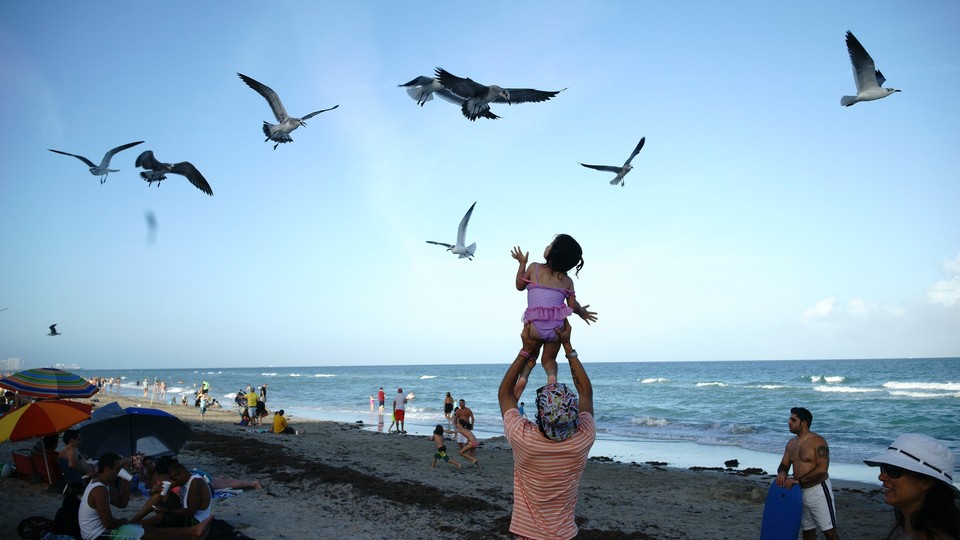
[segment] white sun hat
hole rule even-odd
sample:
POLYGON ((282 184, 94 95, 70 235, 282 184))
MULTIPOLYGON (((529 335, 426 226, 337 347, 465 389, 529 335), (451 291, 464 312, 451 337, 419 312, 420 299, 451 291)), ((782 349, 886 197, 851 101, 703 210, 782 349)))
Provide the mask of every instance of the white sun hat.
POLYGON ((947 484, 953 492, 955 498, 960 498, 960 490, 953 483, 955 464, 955 455, 945 444, 934 438, 923 434, 907 433, 899 436, 890 445, 885 452, 863 461, 869 466, 891 465, 934 478, 947 484))

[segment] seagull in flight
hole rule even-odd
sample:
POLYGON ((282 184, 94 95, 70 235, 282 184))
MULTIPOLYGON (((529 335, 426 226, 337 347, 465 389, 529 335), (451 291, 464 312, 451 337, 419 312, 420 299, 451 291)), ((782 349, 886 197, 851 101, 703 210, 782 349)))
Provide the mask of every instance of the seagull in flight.
POLYGON ((152 151, 146 150, 137 157, 135 165, 147 170, 139 174, 150 186, 154 181, 158 182, 158 188, 161 181, 165 180, 167 173, 177 174, 186 177, 195 187, 208 195, 213 196, 212 189, 207 181, 195 166, 188 162, 168 163, 159 162, 154 156, 152 151))
POLYGON ((842 96, 840 105, 848 107, 858 102, 877 100, 888 96, 901 90, 890 88, 883 88, 882 86, 886 79, 880 71, 876 69, 874 61, 854 35, 848 30, 846 36, 846 43, 852 65, 857 91, 856 96, 842 96))
POLYGON ((275 141, 274 150, 282 143, 292 142, 294 140, 288 135, 300 126, 306 126, 305 121, 320 113, 336 109, 339 105, 309 113, 301 118, 290 117, 286 111, 277 93, 269 87, 241 73, 236 73, 244 82, 267 100, 279 124, 271 124, 266 121, 263 122, 263 132, 267 138, 265 142, 270 140, 275 141))
POLYGON ((494 85, 487 86, 478 83, 468 78, 463 78, 453 75, 442 68, 436 67, 436 77, 442 87, 460 100, 462 113, 467 119, 474 121, 480 117, 491 119, 501 118, 490 111, 489 103, 507 103, 508 105, 516 103, 539 102, 549 100, 563 90, 555 91, 544 91, 532 89, 516 88, 504 88, 494 85))
POLYGON ((53 336, 58 336, 63 334, 59 332, 56 329, 57 324, 53 324, 49 326, 49 333, 46 335, 53 336))
POLYGON ((145 141, 138 141, 119 146, 108 151, 104 156, 100 164, 96 165, 91 161, 85 157, 57 150, 49 149, 49 151, 60 154, 74 157, 82 161, 88 165, 90 173, 96 176, 100 176, 100 183, 104 185, 107 175, 112 172, 118 172, 120 170, 110 169, 109 165, 112 158, 116 153, 140 144, 145 141))
POLYGON ((406 83, 397 86, 404 87, 409 96, 417 102, 421 107, 427 102, 432 100, 434 92, 442 98, 455 104, 460 105, 463 100, 458 98, 442 86, 436 77, 420 76, 406 83))
POLYGON ((636 157, 645 144, 645 137, 642 137, 638 144, 630 156, 622 166, 615 166, 593 165, 581 163, 580 164, 585 167, 601 171, 612 172, 616 173, 616 175, 610 182, 611 185, 615 185, 619 183, 621 186, 625 186, 624 178, 633 168, 631 164, 632 160, 636 157))
POLYGON ((476 242, 465 247, 465 241, 466 229, 476 203, 474 202, 463 217, 459 225, 458 229, 456 245, 432 241, 425 241, 428 243, 447 247, 447 251, 460 256, 457 258, 467 258, 472 260, 476 249, 476 242))

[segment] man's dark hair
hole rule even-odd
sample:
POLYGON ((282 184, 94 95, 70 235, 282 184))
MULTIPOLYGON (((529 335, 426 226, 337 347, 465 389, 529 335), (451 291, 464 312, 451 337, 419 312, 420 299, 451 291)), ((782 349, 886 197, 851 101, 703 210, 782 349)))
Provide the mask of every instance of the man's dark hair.
POLYGON ((162 456, 156 463, 155 472, 162 475, 168 475, 171 471, 174 465, 179 463, 177 459, 171 456, 162 456))
POLYGON ((810 411, 803 407, 795 407, 790 410, 791 414, 795 414, 801 422, 806 422, 809 428, 812 424, 813 416, 810 411))
POLYGON ((112 469, 118 467, 122 460, 122 458, 116 454, 111 452, 107 452, 100 456, 97 463, 98 469, 102 471, 104 469, 108 468, 112 469))
POLYGON ((80 436, 79 430, 68 430, 63 433, 63 440, 64 444, 69 444, 73 440, 80 436))

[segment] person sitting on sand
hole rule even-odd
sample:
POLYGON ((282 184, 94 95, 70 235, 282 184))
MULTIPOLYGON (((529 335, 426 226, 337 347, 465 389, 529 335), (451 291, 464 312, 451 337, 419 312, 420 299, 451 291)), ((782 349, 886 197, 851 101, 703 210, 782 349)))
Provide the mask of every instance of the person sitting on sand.
POLYGON ((86 488, 81 499, 78 516, 82 540, 94 540, 114 538, 151 540, 204 538, 209 531, 212 521, 212 517, 191 527, 171 528, 158 528, 132 523, 125 518, 118 519, 113 516, 110 505, 125 508, 129 500, 129 482, 123 479, 119 480, 120 490, 108 488, 117 482, 122 463, 121 458, 114 453, 104 453, 98 460, 99 472, 86 488))
POLYGON ((79 448, 80 440, 81 436, 79 430, 68 430, 63 433, 62 440, 66 446, 59 451, 58 456, 65 459, 70 469, 76 472, 81 477, 90 476, 95 472, 94 467, 88 462, 87 458, 80 453, 79 448))
POLYGON ((498 399, 503 417, 504 433, 513 451, 514 463, 514 502, 509 532, 519 536, 537 538, 573 538, 579 533, 574 517, 579 485, 590 449, 595 441, 596 429, 593 416, 592 385, 570 342, 570 324, 566 323, 556 332, 569 362, 572 379, 579 394, 579 398, 565 384, 553 383, 537 390, 536 424, 521 417, 518 410, 519 396, 514 394, 518 381, 530 362, 536 362, 536 349, 540 340, 527 323, 521 335, 522 348, 502 379, 498 391, 498 399))
POLYGON ((280 434, 294 434, 299 435, 299 432, 292 427, 287 425, 287 421, 284 416, 285 411, 281 409, 276 412, 274 416, 272 430, 270 432, 280 434))
POLYGON ((455 466, 459 471, 462 467, 460 463, 449 458, 445 444, 445 440, 443 434, 448 431, 443 429, 442 425, 438 424, 435 428, 432 437, 436 447, 436 451, 434 455, 431 468, 436 468, 437 460, 441 459, 455 466))
POLYGON ((463 436, 466 440, 466 442, 461 448, 459 454, 463 457, 472 462, 473 465, 476 465, 478 469, 481 468, 477 459, 476 456, 479 443, 472 431, 467 428, 465 420, 460 420, 457 426, 457 432, 463 436))

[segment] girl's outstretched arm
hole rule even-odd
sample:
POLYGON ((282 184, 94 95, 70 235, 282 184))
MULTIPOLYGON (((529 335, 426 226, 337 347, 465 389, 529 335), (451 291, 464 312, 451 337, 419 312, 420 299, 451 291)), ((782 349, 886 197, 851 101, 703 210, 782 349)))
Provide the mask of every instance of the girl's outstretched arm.
POLYGON ((574 295, 567 296, 567 303, 569 307, 573 309, 574 313, 581 317, 588 325, 592 322, 597 322, 597 313, 587 310, 590 305, 581 306, 574 295))
POLYGON ((523 291, 526 287, 527 283, 524 279, 528 279, 527 272, 527 265, 529 254, 529 252, 524 253, 517 245, 511 252, 511 256, 519 262, 519 267, 516 275, 515 284, 518 291, 523 291))

